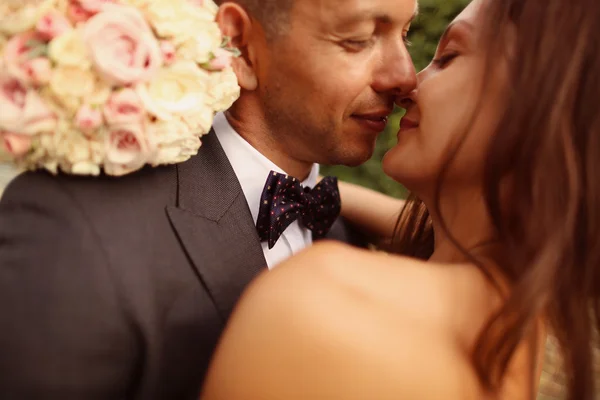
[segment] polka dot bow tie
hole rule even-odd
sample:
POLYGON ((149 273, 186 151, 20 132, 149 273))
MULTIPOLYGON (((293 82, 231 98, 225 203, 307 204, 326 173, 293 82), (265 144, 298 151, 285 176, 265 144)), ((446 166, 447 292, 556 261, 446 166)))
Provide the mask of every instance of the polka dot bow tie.
POLYGON ((318 239, 325 236, 340 213, 341 203, 338 187, 337 178, 333 177, 326 177, 312 189, 302 186, 299 180, 290 176, 272 171, 269 175, 262 193, 259 214, 257 221, 257 228, 261 241, 268 241, 269 250, 273 247, 286 228, 296 220, 300 221, 302 225, 313 232, 313 238, 318 239))

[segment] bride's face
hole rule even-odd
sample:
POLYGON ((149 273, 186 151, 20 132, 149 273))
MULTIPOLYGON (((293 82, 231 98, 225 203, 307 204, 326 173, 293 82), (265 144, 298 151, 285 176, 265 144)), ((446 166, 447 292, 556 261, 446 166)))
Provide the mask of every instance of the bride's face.
POLYGON ((486 57, 486 49, 481 43, 481 11, 485 12, 483 0, 474 0, 451 24, 440 41, 434 59, 429 66, 418 74, 418 87, 409 98, 398 99, 398 103, 407 110, 398 133, 398 144, 387 153, 383 161, 384 172, 422 197, 431 194, 441 169, 446 167, 445 187, 454 190, 480 184, 487 143, 498 120, 505 89, 508 84, 505 73, 505 56, 494 56, 494 65, 498 67, 484 80, 486 57), (448 155, 456 146, 460 146, 451 164, 447 164, 448 155))

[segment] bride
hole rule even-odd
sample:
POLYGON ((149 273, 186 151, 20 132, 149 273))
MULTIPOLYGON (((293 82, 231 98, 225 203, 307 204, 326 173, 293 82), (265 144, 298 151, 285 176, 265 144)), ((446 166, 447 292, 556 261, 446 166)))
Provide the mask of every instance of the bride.
POLYGON ((345 215, 383 239, 394 237, 389 246, 402 255, 365 251, 334 243, 318 244, 259 278, 245 294, 231 320, 215 356, 203 394, 203 400, 338 399, 533 399, 537 390, 546 325, 561 340, 571 399, 594 399, 591 337, 599 318, 600 259, 600 187, 595 173, 600 169, 600 34, 600 6, 596 0, 474 0, 446 30, 431 64, 420 73, 418 90, 397 102, 408 110, 398 133, 398 143, 385 157, 384 170, 414 193, 402 213, 397 233, 390 217, 398 205, 397 201, 350 186, 342 187, 345 215))

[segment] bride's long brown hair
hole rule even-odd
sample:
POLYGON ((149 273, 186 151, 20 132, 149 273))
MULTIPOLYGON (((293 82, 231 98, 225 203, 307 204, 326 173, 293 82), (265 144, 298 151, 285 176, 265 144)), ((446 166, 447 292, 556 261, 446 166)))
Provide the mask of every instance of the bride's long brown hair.
MULTIPOLYGON (((593 334, 600 322, 600 178, 600 121, 600 5, 599 0, 490 0, 484 6, 488 73, 494 69, 492 57, 508 49, 508 31, 514 34, 510 58, 510 92, 506 104, 499 104, 504 115, 489 145, 483 184, 486 205, 503 250, 503 260, 497 260, 500 271, 511 284, 510 294, 503 308, 492 318, 480 337, 473 356, 474 364, 484 385, 490 389, 498 387, 516 347, 530 330, 539 314, 546 316, 552 332, 560 341, 568 383, 569 400, 594 400, 593 334)), ((417 197, 411 196, 400 218, 395 243, 397 252, 426 259, 433 253, 433 232, 428 211, 417 197)), ((442 175, 438 182, 436 207, 439 212, 439 193, 444 180, 442 175)))

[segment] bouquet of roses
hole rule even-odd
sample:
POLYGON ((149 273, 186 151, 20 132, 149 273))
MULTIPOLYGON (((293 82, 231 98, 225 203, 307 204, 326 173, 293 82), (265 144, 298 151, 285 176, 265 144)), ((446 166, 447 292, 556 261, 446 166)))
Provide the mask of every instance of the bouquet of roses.
POLYGON ((0 152, 3 158, 24 169, 43 169, 81 175, 124 175, 149 164, 154 166, 182 162, 196 154, 201 144, 200 137, 210 130, 215 112, 227 109, 237 98, 240 90, 230 64, 236 50, 229 48, 215 21, 217 6, 210 0, 0 0, 0 152))

